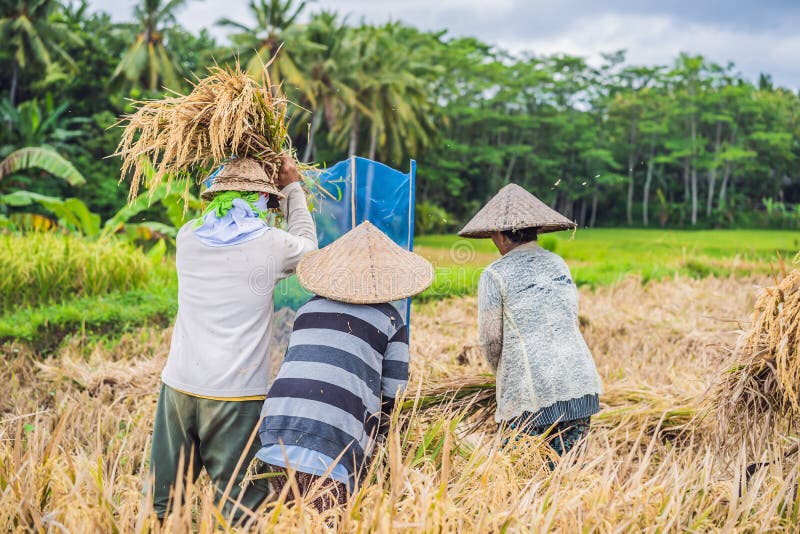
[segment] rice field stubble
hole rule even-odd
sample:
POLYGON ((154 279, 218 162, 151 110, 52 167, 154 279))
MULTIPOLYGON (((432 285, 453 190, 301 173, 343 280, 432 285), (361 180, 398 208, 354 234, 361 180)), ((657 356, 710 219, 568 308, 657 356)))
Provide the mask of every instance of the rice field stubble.
MULTIPOLYGON (((547 451, 536 439, 523 438, 517 446, 500 450, 491 424, 463 438, 458 430, 459 415, 451 413, 432 423, 412 415, 403 433, 394 429, 365 480, 345 509, 319 515, 304 506, 269 505, 248 519, 243 530, 272 531, 449 531, 472 532, 503 531, 730 531, 797 530, 800 502, 797 497, 798 458, 783 458, 760 469, 745 485, 743 478, 744 465, 754 460, 742 449, 734 462, 721 461, 712 432, 713 422, 700 422, 693 434, 684 429, 749 318, 758 285, 768 280, 710 278, 699 280, 677 278, 643 285, 634 279, 594 290, 581 289, 581 324, 604 381, 603 411, 593 419, 593 429, 583 457, 568 457, 551 473, 547 468, 547 451)), ((155 524, 148 501, 142 494, 160 372, 169 347, 169 330, 144 329, 112 345, 85 346, 76 338, 44 362, 22 345, 5 344, 0 378, 6 386, 0 402, 0 529, 80 532, 211 531, 230 527, 213 503, 214 494, 205 477, 185 490, 192 497, 161 526, 155 524)), ((476 347, 476 305, 474 296, 416 305, 412 330, 412 380, 409 396, 430 381, 489 372, 476 347)), ((778 459, 787 441, 776 438, 762 460, 778 459)))

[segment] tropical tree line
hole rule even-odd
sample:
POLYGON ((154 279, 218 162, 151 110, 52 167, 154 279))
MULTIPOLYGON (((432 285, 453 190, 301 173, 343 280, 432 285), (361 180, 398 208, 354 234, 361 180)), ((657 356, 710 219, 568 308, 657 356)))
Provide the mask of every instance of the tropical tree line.
MULTIPOLYGON (((115 118, 129 109, 131 99, 158 97, 171 91, 184 91, 209 65, 240 61, 255 76, 265 69, 295 105, 290 130, 299 159, 325 165, 356 154, 406 169, 410 157, 418 160, 418 228, 425 232, 448 231, 467 219, 483 202, 507 182, 519 183, 584 226, 608 225, 706 227, 737 226, 797 227, 800 223, 800 98, 796 90, 776 87, 766 73, 757 80, 745 79, 732 64, 718 65, 698 55, 682 54, 669 65, 638 66, 627 63, 624 52, 607 53, 599 66, 569 55, 512 54, 474 38, 455 38, 442 32, 426 32, 398 22, 377 25, 356 23, 339 13, 313 10, 313 3, 294 0, 249 0, 247 18, 212 21, 228 35, 221 43, 206 30, 194 34, 181 27, 175 15, 192 4, 186 0, 138 0, 127 23, 115 23, 107 13, 91 11, 85 1, 0 0, 0 194, 8 195, 20 190, 55 198, 76 198, 105 220, 113 220, 125 203, 125 189, 118 186, 119 161, 109 158, 119 139, 115 118)), ((136 211, 136 217, 169 222, 170 218, 157 207, 136 211)), ((0 197, 0 214, 21 209, 0 197)))

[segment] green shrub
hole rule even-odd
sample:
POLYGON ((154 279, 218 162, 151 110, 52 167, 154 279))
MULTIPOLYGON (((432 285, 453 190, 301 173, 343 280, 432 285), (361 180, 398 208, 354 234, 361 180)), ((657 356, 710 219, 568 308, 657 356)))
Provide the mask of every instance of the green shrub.
POLYGON ((20 234, 0 235, 0 272, 4 273, 0 279, 0 313, 24 307, 59 303, 69 299, 100 295, 115 291, 122 292, 151 285, 154 279, 163 280, 172 271, 171 267, 153 262, 139 249, 132 245, 111 239, 91 241, 76 236, 46 232, 32 232, 20 234))
POLYGON ((453 226, 453 217, 444 209, 432 203, 426 202, 419 202, 415 208, 415 232, 417 235, 438 234, 448 232, 453 226))

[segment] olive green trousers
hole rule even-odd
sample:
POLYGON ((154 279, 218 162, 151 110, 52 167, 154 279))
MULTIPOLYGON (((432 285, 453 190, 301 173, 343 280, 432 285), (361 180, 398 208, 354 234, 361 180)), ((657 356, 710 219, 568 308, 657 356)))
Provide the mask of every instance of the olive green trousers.
POLYGON ((150 471, 154 483, 152 491, 154 511, 159 518, 163 518, 182 496, 175 496, 176 483, 183 477, 181 487, 185 488, 187 479, 195 480, 204 466, 214 485, 218 501, 224 496, 223 511, 226 517, 233 509, 235 519, 242 515, 242 508, 255 509, 269 494, 269 486, 266 479, 251 481, 243 490, 240 486, 252 459, 261 446, 257 436, 247 448, 250 436, 259 423, 263 400, 231 401, 213 400, 192 396, 162 385, 157 405, 152 444, 150 471), (233 505, 238 502, 239 506, 234 510, 233 505))

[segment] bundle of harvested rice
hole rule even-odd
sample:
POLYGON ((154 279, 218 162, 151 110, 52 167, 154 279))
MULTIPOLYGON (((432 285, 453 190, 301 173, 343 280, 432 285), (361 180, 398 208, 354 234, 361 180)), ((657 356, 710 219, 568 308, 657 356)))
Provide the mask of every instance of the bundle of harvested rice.
MULTIPOLYGON (((665 438, 676 436, 692 429, 692 423, 698 411, 696 399, 689 395, 677 395, 657 391, 648 386, 624 386, 610 387, 601 397, 602 411, 593 417, 593 425, 607 427, 630 426, 633 432, 643 431, 650 434, 658 433, 665 438)), ((471 418, 473 422, 466 431, 478 428, 492 417, 496 409, 496 385, 494 375, 480 375, 473 377, 452 378, 421 389, 415 397, 406 399, 400 410, 431 420, 440 418, 447 413, 461 415, 464 419, 471 418)))
MULTIPOLYGON (((122 157, 122 178, 131 173, 130 200, 136 199, 144 177, 148 177, 145 186, 152 189, 163 182, 170 183, 175 179, 190 177, 194 169, 209 170, 210 166, 232 157, 256 159, 260 162, 268 176, 274 181, 278 173, 281 154, 287 147, 287 101, 271 83, 265 68, 261 84, 244 73, 238 63, 233 67, 210 66, 208 76, 194 83, 192 91, 186 95, 179 94, 165 99, 135 102, 136 111, 124 117, 119 124, 125 128, 115 154, 122 157), (153 168, 153 173, 147 173, 149 165, 153 168)), ((186 180, 187 195, 190 180, 186 180)))
POLYGON ((400 407, 402 424, 407 424, 411 418, 433 423, 440 420, 457 418, 459 421, 470 422, 459 430, 459 434, 468 434, 480 428, 493 417, 497 406, 496 397, 496 384, 494 375, 478 375, 449 378, 417 390, 414 397, 408 396, 400 407))
POLYGON ((747 440, 756 446, 768 433, 792 431, 800 422, 800 269, 795 269, 787 274, 781 262, 781 270, 784 276, 775 286, 764 289, 755 304, 750 330, 742 334, 733 353, 732 362, 725 370, 711 397, 712 407, 716 413, 721 438, 725 441, 747 440))
POLYGON ((475 376, 464 376, 443 380, 424 388, 420 388, 415 397, 406 399, 400 409, 405 412, 414 411, 432 416, 443 411, 464 413, 467 417, 481 413, 493 413, 496 408, 496 384, 494 375, 477 375, 475 376))
POLYGON ((690 395, 679 395, 666 391, 658 391, 647 385, 632 386, 617 384, 607 389, 601 396, 602 411, 593 417, 592 425, 619 429, 626 426, 633 432, 643 432, 649 435, 658 435, 663 439, 675 438, 691 431, 698 411, 697 407, 698 403, 697 398, 690 395))

